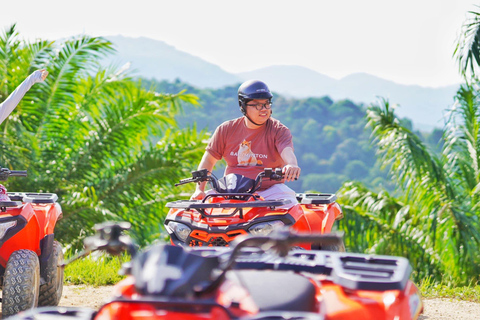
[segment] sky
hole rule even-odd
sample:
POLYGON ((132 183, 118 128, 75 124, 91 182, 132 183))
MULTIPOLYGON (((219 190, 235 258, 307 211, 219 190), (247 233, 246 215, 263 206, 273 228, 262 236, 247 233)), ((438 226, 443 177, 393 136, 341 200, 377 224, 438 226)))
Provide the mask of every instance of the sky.
POLYGON ((0 32, 15 22, 21 38, 30 41, 41 38, 53 40, 83 34, 94 36, 122 35, 132 37, 146 37, 159 40, 214 64, 231 73, 245 72, 274 65, 294 65, 303 66, 328 76, 338 79, 353 73, 363 72, 402 84, 413 84, 428 87, 439 87, 463 82, 453 56, 456 41, 471 10, 480 11, 480 0, 406 0, 401 1, 383 0, 234 0, 95 0, 23 0, 7 1, 3 0, 0 7, 0 32))

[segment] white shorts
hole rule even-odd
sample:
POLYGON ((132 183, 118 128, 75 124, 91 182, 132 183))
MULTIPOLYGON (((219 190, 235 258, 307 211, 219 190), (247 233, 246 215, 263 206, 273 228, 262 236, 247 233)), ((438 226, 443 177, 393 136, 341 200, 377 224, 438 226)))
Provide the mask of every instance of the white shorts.
MULTIPOLYGON (((299 203, 298 202, 296 196, 296 192, 281 182, 280 184, 275 184, 267 189, 262 191, 257 191, 258 194, 266 200, 277 200, 281 199, 286 200, 290 200, 291 202, 282 206, 280 206, 277 208, 288 209, 299 203)), ((206 191, 206 194, 212 194, 217 192, 212 189, 206 191)))
POLYGON ((283 183, 279 184, 275 184, 269 188, 265 190, 256 192, 266 200, 277 200, 282 199, 291 201, 291 203, 281 206, 278 208, 288 209, 299 203, 298 202, 296 196, 296 192, 284 184, 283 183))

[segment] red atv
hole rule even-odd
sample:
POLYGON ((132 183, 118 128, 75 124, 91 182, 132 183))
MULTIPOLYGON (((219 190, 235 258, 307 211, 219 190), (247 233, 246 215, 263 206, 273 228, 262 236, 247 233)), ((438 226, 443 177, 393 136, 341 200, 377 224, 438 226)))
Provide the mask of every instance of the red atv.
MULTIPOLYGON (((189 183, 209 182, 214 193, 207 194, 203 200, 183 200, 167 203, 167 207, 171 208, 168 213, 164 224, 171 237, 171 244, 185 246, 227 246, 236 236, 249 234, 266 236, 275 229, 287 226, 292 229, 300 232, 325 234, 331 232, 333 223, 343 217, 342 211, 339 205, 335 202, 336 198, 335 194, 309 194, 303 193, 297 194, 298 204, 288 209, 278 208, 286 204, 290 204, 290 200, 264 200, 256 192, 260 187, 263 179, 270 179, 279 181, 283 179, 282 171, 278 168, 274 170, 266 168, 254 180, 238 174, 230 174, 220 179, 208 174, 206 169, 192 172, 191 178, 181 180, 176 186, 189 183)), ((298 246, 308 249, 321 249, 335 251, 345 251, 343 243, 336 245, 326 245, 322 247, 318 245, 305 243, 298 246)))
MULTIPOLYGON (((62 246, 54 239, 54 230, 56 223, 62 216, 61 206, 57 202, 57 195, 49 193, 8 193, 9 201, 0 201, 0 272, 2 287, 2 314, 4 318, 24 310, 39 306, 55 306, 59 303, 63 288, 63 269, 57 266, 63 261, 62 246)), ((0 168, 0 181, 5 181, 11 176, 27 176, 26 171, 12 171, 5 168, 0 168)))
POLYGON ((129 237, 120 234, 128 225, 107 223, 97 226, 98 234, 85 240, 86 254, 95 250, 106 250, 116 255, 128 248, 133 260, 123 268, 128 277, 115 286, 112 298, 97 311, 85 308, 39 308, 18 314, 12 320, 42 319, 73 320, 137 320, 197 319, 284 320, 288 319, 307 320, 377 319, 402 320, 418 319, 423 307, 418 289, 409 279, 411 268, 407 259, 399 257, 344 253, 314 250, 292 249, 300 243, 338 244, 342 240, 340 235, 297 234, 288 229, 276 230, 266 237, 247 236, 239 238, 228 247, 182 247, 163 244, 158 244, 138 253, 129 237))

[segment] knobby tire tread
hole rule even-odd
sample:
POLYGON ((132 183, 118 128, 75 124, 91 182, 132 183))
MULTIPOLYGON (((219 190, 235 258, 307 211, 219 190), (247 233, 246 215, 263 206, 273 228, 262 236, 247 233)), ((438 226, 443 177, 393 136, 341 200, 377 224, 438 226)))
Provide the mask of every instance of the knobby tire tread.
POLYGON ((36 282, 39 283, 40 275, 40 266, 38 257, 36 253, 30 250, 19 250, 12 253, 7 263, 4 278, 4 282, 2 296, 2 318, 6 318, 17 313, 37 306, 35 302, 37 298, 35 295, 38 295, 38 287, 33 293, 32 290, 36 282))
POLYGON ((53 250, 52 254, 50 258, 47 262, 47 279, 45 279, 46 282, 42 285, 40 287, 38 306, 57 306, 59 303, 62 295, 63 289, 63 283, 64 277, 63 268, 58 269, 58 265, 63 262, 63 254, 61 244, 54 240, 53 246, 53 250))

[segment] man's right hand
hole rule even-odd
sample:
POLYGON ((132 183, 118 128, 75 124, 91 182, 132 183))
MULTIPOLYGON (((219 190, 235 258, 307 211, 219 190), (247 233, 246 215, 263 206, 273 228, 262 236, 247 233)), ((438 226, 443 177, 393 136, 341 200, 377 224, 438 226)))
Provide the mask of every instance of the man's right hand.
POLYGON ((192 200, 202 200, 206 195, 206 193, 204 191, 200 190, 196 189, 198 190, 195 190, 195 191, 190 198, 192 200))

